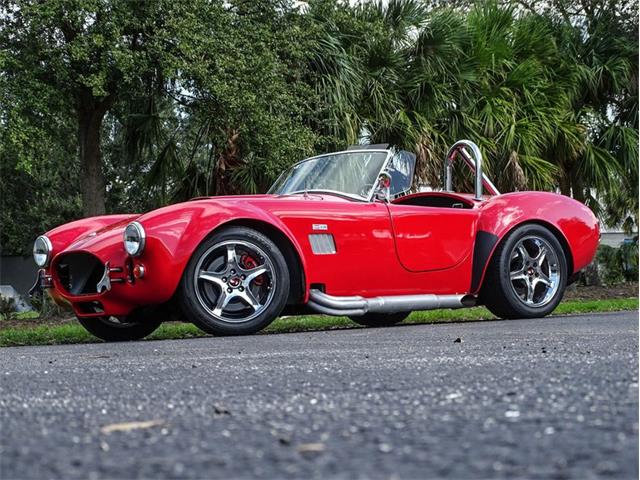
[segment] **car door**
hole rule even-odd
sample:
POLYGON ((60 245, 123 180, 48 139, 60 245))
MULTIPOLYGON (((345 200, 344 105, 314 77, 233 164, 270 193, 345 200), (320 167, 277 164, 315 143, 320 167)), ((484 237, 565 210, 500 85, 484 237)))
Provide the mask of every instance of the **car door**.
POLYGON ((399 260, 403 267, 410 271, 419 272, 439 270, 452 268, 471 256, 475 235, 478 213, 477 209, 465 209, 395 204, 387 204, 392 222, 396 249, 399 260))
POLYGON ((328 293, 336 295, 366 295, 371 296, 386 293, 392 288, 403 288, 397 279, 407 271, 399 264, 396 253, 391 222, 386 204, 382 202, 368 202, 352 201, 332 195, 314 193, 279 202, 277 210, 272 209, 299 242, 306 263, 305 274, 309 283, 325 285, 328 293))

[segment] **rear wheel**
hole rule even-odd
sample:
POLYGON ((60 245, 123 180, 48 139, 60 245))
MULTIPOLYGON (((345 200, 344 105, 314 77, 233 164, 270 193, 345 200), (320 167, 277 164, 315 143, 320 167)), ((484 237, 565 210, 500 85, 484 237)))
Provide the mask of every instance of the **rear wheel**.
POLYGON ((384 327, 393 325, 401 322, 409 316, 411 312, 399 312, 397 313, 386 314, 378 313, 370 313, 360 316, 355 316, 349 317, 351 320, 361 325, 371 327, 384 327))
POLYGON ((539 225, 529 224, 516 229, 498 246, 489 264, 480 295, 487 308, 499 318, 533 318, 542 317, 552 312, 562 299, 568 278, 567 263, 562 247, 556 237, 547 229, 539 225))
POLYGON ((202 243, 194 253, 183 275, 180 299, 182 310, 194 324, 206 332, 218 335, 239 335, 257 332, 272 322, 282 311, 286 303, 290 287, 289 273, 285 259, 278 247, 266 236, 252 229, 241 227, 230 227, 217 233, 202 243))
POLYGON ((163 321, 134 313, 125 317, 115 317, 111 316, 97 317, 78 317, 78 320, 83 327, 93 335, 107 342, 128 341, 140 340, 154 332, 160 325, 163 321))

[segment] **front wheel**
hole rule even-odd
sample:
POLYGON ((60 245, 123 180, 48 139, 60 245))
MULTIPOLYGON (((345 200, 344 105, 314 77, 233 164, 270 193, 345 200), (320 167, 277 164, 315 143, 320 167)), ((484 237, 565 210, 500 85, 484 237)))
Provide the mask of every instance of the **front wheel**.
POLYGON ((182 310, 193 323, 204 331, 217 335, 239 335, 255 333, 270 324, 281 312, 285 306, 290 288, 289 274, 285 258, 274 242, 260 232, 244 227, 231 227, 220 231, 206 240, 196 249, 183 275, 180 299, 182 310))
POLYGON ((497 316, 503 318, 536 318, 545 316, 552 312, 562 299, 568 278, 567 263, 563 249, 557 238, 547 229, 539 225, 529 224, 515 229, 496 249, 489 264, 480 294, 481 298, 488 309, 497 316))
POLYGON ((91 334, 107 342, 130 341, 139 340, 151 334, 161 325, 162 321, 158 319, 151 318, 133 313, 125 317, 115 317, 111 316, 97 317, 77 317, 80 324, 91 334))
POLYGON ((371 327, 382 327, 391 326, 401 322, 409 316, 411 312, 399 312, 397 313, 384 314, 382 313, 367 313, 361 316, 355 316, 349 317, 351 320, 361 325, 371 327))

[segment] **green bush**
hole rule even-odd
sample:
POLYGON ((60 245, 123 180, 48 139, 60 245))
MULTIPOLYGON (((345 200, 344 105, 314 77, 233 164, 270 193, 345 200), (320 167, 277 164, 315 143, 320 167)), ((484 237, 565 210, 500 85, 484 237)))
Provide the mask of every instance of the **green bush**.
POLYGON ((606 245, 601 245, 598 250, 596 257, 596 262, 600 279, 604 284, 609 285, 620 283, 627 281, 634 281, 638 279, 638 237, 635 237, 633 241, 623 243, 620 248, 616 248, 606 245))
POLYGON ((17 316, 15 299, 13 298, 7 297, 0 295, 0 317, 5 320, 14 320, 17 316))
POLYGON ((624 242, 620 248, 622 258, 623 274, 627 281, 637 281, 639 273, 639 252, 638 235, 631 242, 624 242))
POLYGON ((48 294, 44 293, 40 295, 34 295, 31 299, 31 304, 34 310, 38 312, 40 318, 52 318, 65 316, 66 313, 64 309, 55 303, 48 294))

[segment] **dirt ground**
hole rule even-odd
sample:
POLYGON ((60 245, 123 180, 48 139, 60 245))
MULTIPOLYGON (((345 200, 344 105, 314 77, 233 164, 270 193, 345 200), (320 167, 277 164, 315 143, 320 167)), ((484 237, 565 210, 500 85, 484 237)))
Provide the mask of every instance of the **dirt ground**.
POLYGON ((638 297, 639 291, 639 287, 638 282, 629 282, 613 286, 584 286, 575 284, 568 287, 564 297, 565 299, 578 300, 594 300, 617 299, 638 297))

